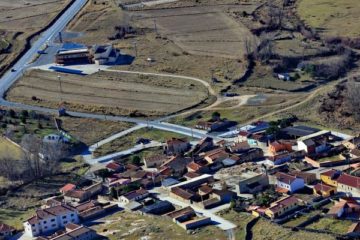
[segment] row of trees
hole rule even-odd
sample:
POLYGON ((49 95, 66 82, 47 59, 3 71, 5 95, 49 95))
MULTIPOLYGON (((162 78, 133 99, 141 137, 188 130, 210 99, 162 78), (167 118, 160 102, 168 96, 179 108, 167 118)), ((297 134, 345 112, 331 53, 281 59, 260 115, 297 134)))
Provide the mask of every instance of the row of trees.
POLYGON ((23 182, 27 182, 58 173, 61 169, 60 165, 60 161, 68 152, 68 146, 63 143, 44 143, 41 139, 34 135, 27 134, 22 138, 21 145, 24 150, 23 156, 19 159, 15 159, 10 150, 4 150, 3 157, 0 158, 0 176, 2 176, 13 182, 18 181, 23 182))

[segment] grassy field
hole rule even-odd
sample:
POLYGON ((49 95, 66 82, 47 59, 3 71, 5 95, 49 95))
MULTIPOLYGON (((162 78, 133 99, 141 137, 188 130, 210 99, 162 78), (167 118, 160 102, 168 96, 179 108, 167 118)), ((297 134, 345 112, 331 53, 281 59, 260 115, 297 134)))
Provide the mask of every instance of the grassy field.
MULTIPOLYGON (((325 240, 336 239, 330 235, 324 234, 319 234, 302 231, 294 232, 289 229, 284 228, 276 224, 274 224, 262 218, 261 217, 252 229, 253 235, 254 240, 269 240, 288 239, 297 240, 310 239, 325 240)), ((254 217, 250 215, 243 213, 238 213, 234 211, 223 211, 220 215, 227 220, 231 221, 238 226, 235 230, 235 239, 245 239, 245 230, 246 226, 254 217)))
POLYGON ((119 151, 125 150, 132 147, 136 144, 137 139, 141 138, 145 138, 160 142, 164 142, 169 139, 173 137, 176 138, 182 138, 186 136, 180 134, 154 129, 143 128, 143 129, 138 130, 127 135, 123 137, 117 139, 109 143, 105 144, 101 146, 94 152, 95 156, 101 156, 113 153, 119 151))
POLYGON ((132 127, 134 125, 130 123, 120 122, 116 122, 105 120, 101 120, 80 118, 66 117, 61 117, 62 124, 62 128, 72 136, 79 140, 87 145, 91 145, 117 132, 120 132, 127 129, 132 127))
POLYGON ((111 240, 125 239, 132 240, 137 240, 147 236, 147 239, 152 239, 167 240, 165 239, 180 240, 196 239, 203 240, 223 240, 227 239, 225 232, 214 226, 208 226, 197 230, 191 234, 187 234, 186 231, 178 226, 169 219, 163 217, 159 217, 148 215, 140 215, 135 213, 119 212, 110 216, 104 217, 105 223, 92 227, 99 232, 98 233, 107 237, 111 240))
POLYGON ((341 220, 329 218, 321 218, 321 219, 307 226, 307 228, 320 230, 324 230, 339 234, 346 234, 352 222, 348 220, 339 219, 341 220))
POLYGON ((318 214, 321 214, 321 211, 312 211, 312 212, 300 216, 285 223, 284 226, 291 227, 295 227, 304 222, 310 218, 318 214))
POLYGON ((21 148, 20 148, 6 139, 1 137, 0 140, 0 158, 5 158, 17 160, 21 159, 23 157, 24 153, 21 148))
POLYGON ((336 0, 301 0, 298 4, 298 12, 301 18, 305 20, 309 25, 318 29, 323 35, 328 36, 339 36, 356 37, 360 37, 360 13, 358 8, 359 4, 358 0, 344 0, 340 1, 336 0))
POLYGON ((236 225, 237 225, 236 229, 234 230, 235 238, 236 240, 239 239, 245 239, 246 233, 246 226, 254 217, 251 215, 243 213, 239 213, 234 211, 224 211, 219 214, 219 215, 225 219, 230 221, 236 225))
POLYGON ((162 77, 156 77, 133 74, 125 74, 113 72, 101 72, 86 76, 82 76, 67 74, 61 74, 50 72, 35 70, 27 74, 15 84, 7 95, 8 100, 26 103, 34 105, 57 108, 60 100, 64 101, 68 109, 82 111, 101 113, 109 113, 126 115, 136 112, 150 116, 158 116, 178 111, 195 105, 207 99, 208 95, 208 89, 200 83, 188 80, 162 77), (58 75, 60 75, 62 84, 62 94, 60 94, 58 75), (33 100, 34 95, 37 99, 33 100))
POLYGON ((295 232, 275 224, 263 219, 259 219, 259 220, 252 229, 254 237, 252 238, 255 240, 274 240, 281 239, 302 240, 307 239, 328 240, 335 239, 337 238, 330 236, 332 235, 314 233, 303 231, 299 231, 295 232))

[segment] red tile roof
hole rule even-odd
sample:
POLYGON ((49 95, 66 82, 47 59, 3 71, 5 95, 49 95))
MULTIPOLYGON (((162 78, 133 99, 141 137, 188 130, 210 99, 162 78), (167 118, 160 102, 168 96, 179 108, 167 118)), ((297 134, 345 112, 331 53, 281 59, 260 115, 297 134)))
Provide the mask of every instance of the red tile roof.
POLYGON ((330 170, 322 173, 320 174, 325 176, 332 177, 336 172, 337 174, 337 171, 332 169, 330 170))
POLYGON ((171 192, 176 195, 184 199, 188 199, 187 200, 191 199, 194 195, 194 194, 187 191, 179 187, 175 187, 171 189, 171 192))
POLYGON ((112 169, 110 170, 117 171, 121 166, 120 165, 114 162, 111 162, 107 164, 106 167, 108 169, 112 169))
POLYGON ((274 213, 278 212, 283 208, 288 207, 294 205, 294 204, 299 202, 299 199, 293 196, 288 196, 288 197, 281 199, 273 203, 273 205, 268 209, 270 210, 274 213))
POLYGON ((274 175, 276 175, 276 179, 281 182, 288 184, 291 184, 295 179, 296 181, 296 177, 285 173, 279 172, 274 175))
POLYGON ((67 192, 75 189, 76 187, 76 185, 70 183, 68 184, 67 184, 61 188, 60 187, 60 192, 66 193, 67 192))
POLYGON ((319 183, 315 185, 314 188, 316 191, 329 191, 335 188, 333 187, 325 184, 319 183))
POLYGON ((191 163, 187 164, 187 168, 188 168, 196 172, 196 171, 200 170, 202 166, 194 162, 189 162, 191 163))
POLYGON ((0 223, 0 233, 10 232, 15 231, 15 228, 6 224, 2 223, 0 223))
POLYGON ((343 173, 337 180, 338 183, 349 186, 356 188, 360 188, 360 178, 358 177, 353 176, 343 173))

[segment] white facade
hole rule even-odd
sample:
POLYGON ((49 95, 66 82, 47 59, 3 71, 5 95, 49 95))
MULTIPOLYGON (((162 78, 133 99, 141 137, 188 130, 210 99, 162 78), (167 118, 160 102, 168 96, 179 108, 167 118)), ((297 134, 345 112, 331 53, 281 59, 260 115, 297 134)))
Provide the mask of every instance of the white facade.
POLYGON ((277 186, 281 188, 287 189, 290 192, 294 192, 303 188, 305 184, 304 179, 300 178, 297 178, 292 181, 293 182, 288 183, 277 180, 277 186))
POLYGON ((24 228, 26 236, 34 237, 38 236, 42 234, 55 231, 61 228, 65 227, 66 224, 71 223, 78 223, 79 219, 78 215, 76 211, 72 211, 62 206, 57 206, 42 210, 38 210, 35 216, 29 219, 23 223, 24 228), (53 214, 51 210, 56 208, 61 208, 61 211, 58 211, 58 214, 53 214))

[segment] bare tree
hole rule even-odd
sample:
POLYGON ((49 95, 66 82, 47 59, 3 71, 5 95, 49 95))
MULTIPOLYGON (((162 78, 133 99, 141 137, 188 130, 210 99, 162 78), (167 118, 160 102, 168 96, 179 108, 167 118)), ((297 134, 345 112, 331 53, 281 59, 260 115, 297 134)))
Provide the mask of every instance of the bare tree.
POLYGON ((349 107, 352 111, 356 120, 360 120, 360 82, 358 82, 352 79, 348 81, 346 86, 347 90, 347 94, 345 95, 346 99, 348 102, 349 107))

